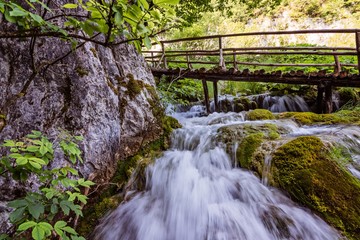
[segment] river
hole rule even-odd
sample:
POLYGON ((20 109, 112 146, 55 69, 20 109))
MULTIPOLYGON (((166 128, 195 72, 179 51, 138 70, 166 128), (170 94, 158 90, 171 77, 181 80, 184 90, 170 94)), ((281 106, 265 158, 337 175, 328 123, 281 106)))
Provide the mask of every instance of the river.
MULTIPOLYGON (((181 123, 183 127, 174 131, 172 139, 172 147, 151 165, 147 169, 147 178, 145 191, 138 193, 111 213, 107 215, 96 229, 94 239, 105 240, 236 240, 267 240, 282 239, 321 240, 342 239, 341 235, 313 213, 295 203, 280 191, 272 187, 266 185, 266 181, 262 181, 251 172, 237 168, 221 144, 217 144, 215 140, 219 128, 227 125, 245 123, 244 113, 214 113, 204 117, 197 117, 200 107, 194 107, 190 112, 173 114, 181 123)), ((290 130, 285 138, 292 138, 302 135, 317 135, 328 141, 337 141, 336 136, 344 137, 359 134, 359 129, 343 126, 327 127, 299 127, 294 122, 271 120, 273 123, 285 125, 290 130)), ((350 143, 360 147, 359 138, 350 143)), ((356 176, 358 170, 353 169, 356 176)))

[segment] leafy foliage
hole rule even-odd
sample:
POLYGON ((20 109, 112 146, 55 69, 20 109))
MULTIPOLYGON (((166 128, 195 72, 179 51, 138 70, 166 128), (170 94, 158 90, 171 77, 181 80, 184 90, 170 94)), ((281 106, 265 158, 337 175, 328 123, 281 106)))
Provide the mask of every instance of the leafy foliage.
POLYGON ((166 78, 162 78, 158 84, 157 89, 161 97, 161 101, 165 104, 180 104, 185 105, 191 102, 198 101, 202 99, 203 95, 202 85, 200 81, 189 79, 185 79, 177 80, 170 82, 166 78))
POLYGON ((79 40, 92 41, 107 46, 115 44, 120 44, 129 41, 133 41, 134 45, 140 50, 142 44, 147 47, 151 47, 151 42, 150 38, 168 27, 169 22, 176 22, 176 14, 172 7, 180 1, 178 0, 157 0, 149 1, 145 0, 133 1, 124 0, 98 1, 93 0, 87 1, 80 0, 76 3, 67 3, 61 6, 57 6, 52 4, 46 4, 39 0, 24 1, 27 4, 21 5, 13 1, 0 0, 0 11, 8 22, 15 24, 19 27, 16 32, 0 32, 1 36, 10 38, 40 36, 50 36, 70 40, 76 47, 79 40), (126 41, 117 40, 118 37, 126 37, 126 41), (103 35, 103 40, 98 40, 98 35, 103 35))
MULTIPOLYGON (((54 158, 54 144, 39 131, 33 131, 20 141, 6 140, 1 146, 8 150, 8 154, 0 159, 0 174, 6 177, 14 179, 24 183, 31 176, 39 180, 40 185, 38 190, 33 192, 27 192, 25 197, 21 197, 10 202, 8 206, 14 209, 10 216, 10 220, 16 227, 17 234, 12 233, 12 239, 16 239, 31 235, 32 239, 39 240, 45 239, 51 236, 57 236, 63 239, 76 239, 80 240, 85 238, 78 235, 74 229, 67 222, 59 219, 69 219, 70 215, 82 216, 81 204, 87 204, 87 197, 81 193, 81 188, 88 188, 95 184, 93 182, 79 177, 78 171, 68 166, 52 169, 48 169, 49 165, 54 158)), ((73 137, 68 134, 63 135, 67 137, 60 136, 60 145, 64 155, 68 157, 72 164, 76 164, 77 160, 82 161, 80 156, 81 154, 77 144, 71 140, 81 140, 82 136, 77 136, 73 137)))

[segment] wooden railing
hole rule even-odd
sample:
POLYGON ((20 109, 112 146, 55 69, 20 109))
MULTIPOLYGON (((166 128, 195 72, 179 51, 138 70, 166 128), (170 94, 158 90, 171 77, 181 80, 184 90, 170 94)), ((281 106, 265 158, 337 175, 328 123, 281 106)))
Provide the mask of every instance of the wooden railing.
POLYGON ((341 72, 342 67, 348 67, 357 69, 360 74, 360 29, 326 29, 322 30, 308 30, 286 31, 254 32, 223 35, 218 35, 198 37, 161 41, 161 50, 157 51, 144 51, 145 59, 155 68, 168 68, 168 63, 185 64, 190 69, 198 64, 205 65, 216 65, 223 69, 230 68, 238 69, 239 66, 253 66, 276 67, 333 67, 335 73, 341 72), (322 47, 295 47, 291 46, 271 47, 251 47, 225 48, 223 42, 227 38, 251 36, 284 35, 291 35, 293 34, 353 34, 354 44, 350 44, 356 47, 330 47, 326 46, 322 47), (239 56, 250 56, 265 55, 269 56, 276 55, 312 55, 333 56, 333 63, 283 63, 279 62, 269 63, 243 61, 239 61, 239 56), (206 49, 199 49, 195 50, 191 49, 175 49, 169 45, 177 43, 196 41, 208 41, 211 40, 217 40, 219 48, 210 50, 206 49), (339 56, 357 56, 357 63, 344 63, 339 60, 339 56), (214 59, 214 55, 216 60, 207 60, 210 58, 214 59), (204 57, 209 57, 205 61, 204 57))

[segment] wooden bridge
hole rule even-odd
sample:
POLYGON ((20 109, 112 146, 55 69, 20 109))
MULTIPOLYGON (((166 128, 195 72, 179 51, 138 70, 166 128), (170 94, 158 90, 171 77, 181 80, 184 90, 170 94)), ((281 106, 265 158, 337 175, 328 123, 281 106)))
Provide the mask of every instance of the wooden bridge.
POLYGON ((161 41, 161 49, 156 51, 144 51, 145 58, 151 66, 154 76, 160 77, 164 75, 174 79, 189 78, 202 80, 207 111, 210 112, 208 88, 207 81, 213 82, 215 108, 218 112, 218 91, 217 82, 221 80, 248 82, 259 82, 314 85, 318 85, 318 112, 324 112, 328 113, 332 111, 332 95, 333 87, 360 87, 360 29, 325 29, 320 30, 277 31, 265 32, 257 32, 207 36, 161 41), (328 35, 338 38, 337 42, 342 42, 341 38, 352 39, 344 46, 285 45, 274 46, 274 42, 281 42, 281 36, 301 37, 310 36, 324 37, 328 35), (297 62, 296 58, 291 63, 281 61, 292 56, 307 56, 307 60, 314 56, 324 56, 326 63, 310 62, 297 62), (246 41, 252 45, 251 40, 263 38, 266 46, 253 46, 249 47, 241 46, 246 41), (225 48, 228 39, 233 39, 242 47, 225 48), (258 60, 261 55, 263 59, 277 58, 278 62, 273 59, 269 62, 262 62, 258 60), (174 64, 183 66, 183 68, 170 68, 174 64), (266 40, 271 37, 271 41, 266 40))

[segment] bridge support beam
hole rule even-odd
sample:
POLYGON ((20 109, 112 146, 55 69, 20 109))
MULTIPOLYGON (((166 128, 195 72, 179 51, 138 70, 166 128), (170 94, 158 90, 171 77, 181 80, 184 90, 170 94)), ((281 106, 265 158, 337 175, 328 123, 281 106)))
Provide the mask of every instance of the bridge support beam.
POLYGON ((218 93, 218 87, 217 83, 218 81, 216 80, 214 81, 213 82, 214 98, 215 112, 219 112, 220 111, 219 108, 218 93))
POLYGON ((320 84, 319 84, 317 88, 317 92, 316 107, 316 112, 319 114, 323 113, 323 97, 325 88, 324 85, 320 84))
POLYGON ((333 91, 332 86, 331 84, 326 84, 325 89, 325 106, 324 113, 331 113, 333 110, 333 106, 332 95, 333 91))
POLYGON ((203 79, 202 82, 204 93, 205 103, 207 114, 210 114, 210 108, 209 95, 208 88, 206 80, 203 79))

